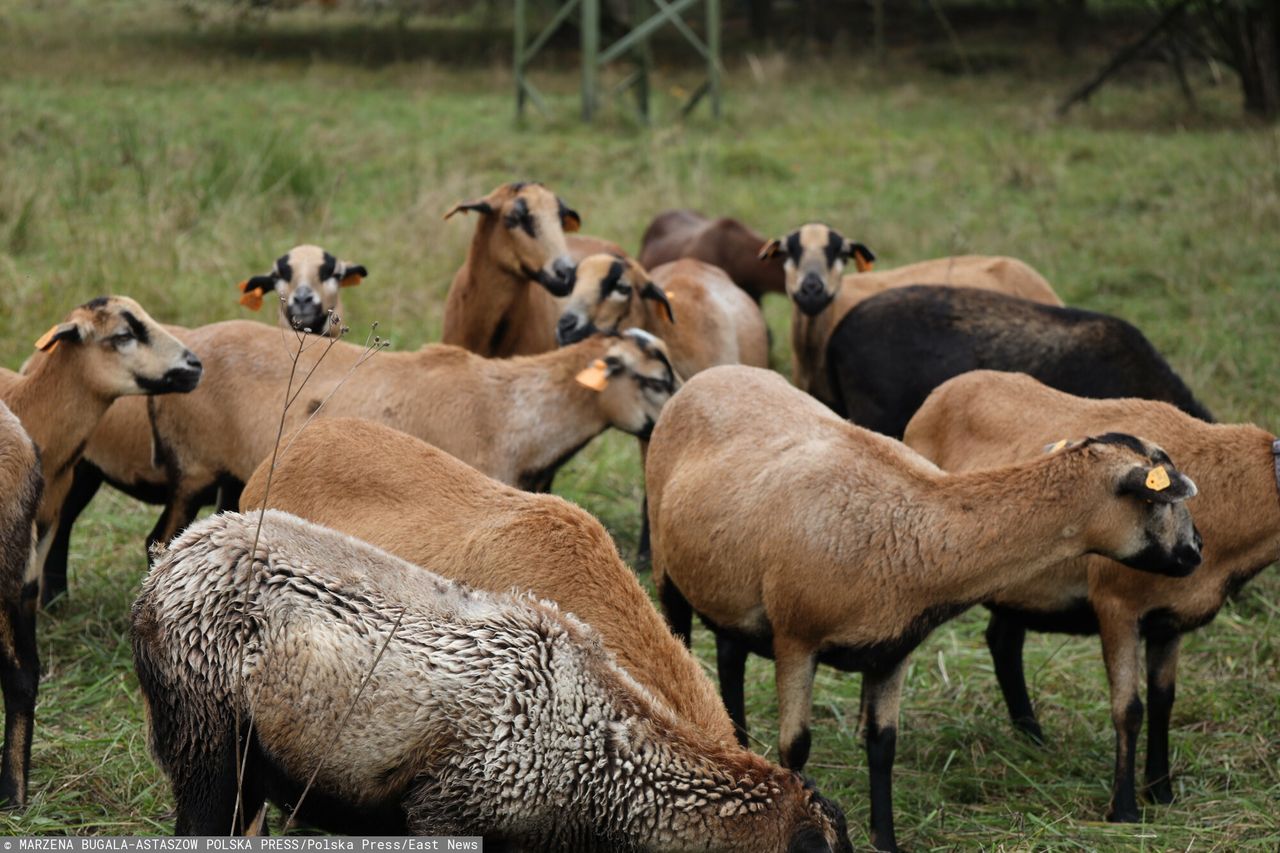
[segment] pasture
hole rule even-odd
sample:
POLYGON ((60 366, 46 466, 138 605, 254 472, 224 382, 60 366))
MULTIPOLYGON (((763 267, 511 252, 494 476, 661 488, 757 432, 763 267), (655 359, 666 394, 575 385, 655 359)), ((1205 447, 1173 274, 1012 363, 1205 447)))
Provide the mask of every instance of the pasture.
MULTIPOLYGON (((1017 255, 1043 272, 1069 304, 1117 314, 1139 325, 1219 419, 1280 429, 1280 314, 1276 254, 1280 222, 1280 132, 1241 120, 1236 88, 1196 75, 1198 109, 1189 110, 1167 74, 1114 84, 1063 120, 1054 115, 1055 100, 1105 55, 1057 56, 1050 42, 1023 44, 1014 67, 961 77, 930 70, 905 50, 880 69, 846 49, 837 56, 761 53, 728 61, 726 119, 663 117, 646 129, 613 107, 592 127, 573 116, 573 75, 555 69, 538 71, 559 112, 514 123, 508 42, 421 24, 376 27, 307 12, 245 32, 218 18, 196 26, 175 2, 1 1, 0 25, 0 365, 17 368, 36 338, 75 305, 104 292, 134 296, 160 321, 194 325, 247 315, 233 286, 299 242, 314 242, 369 269, 369 279, 344 295, 353 339, 363 340, 371 323, 400 350, 438 339, 444 295, 471 238, 471 221, 440 217, 454 203, 513 179, 543 180, 583 215, 583 231, 635 248, 650 217, 674 205, 737 216, 771 236, 818 218, 874 248, 885 266, 962 251, 1017 255)), ((900 840, 907 849, 1276 850, 1280 839, 1280 576, 1269 569, 1184 644, 1172 731, 1175 804, 1147 808, 1143 825, 1105 825, 1113 737, 1098 639, 1031 635, 1026 669, 1050 743, 1035 748, 1008 725, 982 638, 985 614, 980 608, 938 630, 915 654, 904 700, 894 796, 900 840)), ((42 670, 29 808, 0 818, 4 834, 171 832, 168 787, 149 757, 127 635, 128 611, 145 568, 143 541, 158 511, 105 489, 82 520, 73 543, 70 596, 40 618, 42 670)), ((866 844, 866 766, 858 731, 858 677, 819 669, 810 775, 847 810, 854 844, 866 844)), ((558 476, 555 490, 599 516, 630 561, 638 535, 641 480, 635 440, 611 432, 592 444, 558 476)), ((772 665, 751 659, 746 703, 757 750, 773 752, 777 736, 772 665)), ((766 302, 777 366, 786 370, 789 305, 774 296, 766 302)), ((669 110, 686 72, 662 68, 663 103, 669 110)), ((714 669, 709 632, 697 628, 699 657, 714 669)))

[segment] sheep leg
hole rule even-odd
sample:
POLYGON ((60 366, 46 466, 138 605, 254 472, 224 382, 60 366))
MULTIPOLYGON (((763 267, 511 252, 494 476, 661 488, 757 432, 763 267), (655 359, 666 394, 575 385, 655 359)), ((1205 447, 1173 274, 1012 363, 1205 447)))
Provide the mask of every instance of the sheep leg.
POLYGON ((1124 618, 1101 610, 1099 614, 1100 631, 1110 690, 1112 718, 1116 732, 1115 765, 1111 804, 1106 817, 1110 822, 1137 822, 1140 818, 1136 796, 1135 766, 1137 741, 1143 718, 1143 705, 1138 693, 1139 663, 1138 658, 1139 636, 1137 620, 1124 618))
POLYGON ((815 651, 803 644, 775 635, 774 640, 776 689, 779 703, 779 739, 781 766, 797 771, 802 770, 809 756, 811 741, 810 723, 812 691, 816 661, 815 651))
POLYGON ((904 659, 893 670, 863 673, 863 700, 865 737, 870 783, 870 819, 872 844, 879 851, 897 851, 892 804, 892 773, 896 755, 896 738, 902 689, 907 667, 904 659))
POLYGON ((663 612, 673 634, 682 640, 686 648, 691 648, 692 616, 694 612, 689 602, 668 578, 658 591, 662 606, 663 612))
POLYGON ((1173 801, 1169 760, 1169 726, 1175 695, 1176 674, 1180 645, 1180 635, 1174 634, 1167 637, 1147 638, 1146 651, 1148 682, 1148 738, 1145 793, 1153 803, 1167 804, 1173 801))
POLYGON ((735 639, 718 633, 716 637, 717 653, 717 672, 723 702, 735 727, 738 743, 744 747, 748 745, 744 692, 745 668, 748 650, 745 644, 735 639))
POLYGON ((253 766, 253 749, 249 750, 249 766, 245 768, 243 791, 239 786, 237 776, 237 739, 230 736, 234 727, 228 727, 227 736, 220 738, 221 743, 209 744, 204 755, 184 757, 184 773, 171 776, 176 806, 175 835, 224 836, 228 834, 244 835, 256 829, 259 814, 265 819, 265 794, 259 783, 258 774, 253 766))
POLYGON ((1012 616, 993 610, 985 635, 999 685, 1014 726, 1042 746, 1045 742, 1044 735, 1035 713, 1026 684, 1023 660, 1023 649, 1026 636, 1026 626, 1012 616))
POLYGON ((96 494, 104 480, 102 473, 97 467, 82 459, 74 467, 72 484, 60 510, 57 529, 44 565, 40 599, 41 606, 47 606, 55 599, 65 594, 68 587, 67 577, 70 539, 74 523, 96 494))
POLYGON ((212 484, 194 488, 181 485, 176 488, 152 531, 148 536, 146 543, 149 563, 151 548, 157 544, 166 545, 179 533, 194 521, 204 503, 205 494, 212 484))
POLYGON ((39 673, 39 664, 36 640, 36 585, 28 582, 22 590, 20 600, 5 602, 0 617, 0 688, 3 692, 5 715, 3 758, 0 767, 0 802, 6 807, 20 807, 26 804, 28 774, 39 673))

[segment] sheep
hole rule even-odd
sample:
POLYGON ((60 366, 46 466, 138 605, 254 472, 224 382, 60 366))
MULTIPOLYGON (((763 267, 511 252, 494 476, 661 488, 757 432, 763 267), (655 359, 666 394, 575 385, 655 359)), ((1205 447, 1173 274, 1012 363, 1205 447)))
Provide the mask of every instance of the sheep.
POLYGON ((254 815, 266 801, 297 804, 307 778, 317 775, 299 816, 313 825, 355 834, 482 834, 493 847, 551 851, 851 851, 842 812, 798 776, 747 751, 723 745, 673 714, 618 666, 593 629, 550 604, 525 596, 473 590, 350 537, 274 510, 265 513, 257 540, 258 515, 223 514, 202 520, 160 554, 132 611, 132 636, 136 668, 148 713, 151 749, 174 789, 178 834, 217 835, 237 824, 237 749, 252 724, 239 814, 254 815))
POLYGON ((661 338, 668 347, 676 371, 685 379, 713 365, 737 363, 768 367, 767 327, 759 308, 719 268, 700 261, 685 259, 662 265, 649 272, 633 259, 600 253, 584 259, 577 265, 573 287, 565 302, 556 327, 556 340, 561 345, 574 343, 596 333, 639 327, 661 338))
MULTIPOLYGON (((169 498, 165 471, 153 463, 150 419, 144 398, 132 397, 116 401, 101 418, 74 470, 74 475, 59 515, 59 525, 47 553, 41 587, 41 603, 47 605, 67 592, 67 574, 71 533, 78 518, 105 482, 135 499, 152 504, 165 504, 169 498)), ((358 285, 368 273, 364 266, 340 260, 319 247, 301 244, 276 260, 270 273, 251 277, 239 283, 241 304, 259 311, 266 292, 278 295, 280 326, 332 337, 340 337, 342 309, 339 288, 358 285)), ((201 503, 218 503, 220 510, 235 506, 236 485, 228 480, 215 485, 209 494, 201 497, 201 503)), ((174 325, 164 325, 166 331, 183 341, 190 329, 174 325)))
POLYGON ((340 288, 358 285, 369 274, 364 266, 341 260, 320 247, 313 245, 298 245, 277 259, 269 273, 250 277, 240 283, 240 303, 255 311, 261 308, 265 294, 275 293, 279 302, 279 322, 285 329, 298 329, 307 333, 337 337, 341 335, 341 323, 332 320, 345 316, 340 302, 340 288))
POLYGON ((861 425, 893 437, 901 437, 909 420, 935 386, 957 374, 980 368, 1025 372, 1060 390, 1089 397, 1139 397, 1166 401, 1208 422, 1213 418, 1139 330, 1119 318, 1079 309, 1047 306, 1003 294, 973 289, 916 285, 887 291, 864 301, 848 313, 831 336, 827 356, 830 383, 836 399, 834 410, 861 425))
POLYGON ((711 684, 690 654, 670 633, 602 525, 586 511, 556 496, 523 492, 493 480, 437 448, 381 424, 351 418, 323 418, 306 428, 278 458, 273 473, 271 458, 265 459, 246 483, 239 505, 244 512, 269 506, 359 538, 449 578, 498 593, 518 588, 554 602, 600 631, 607 648, 636 680, 677 714, 717 740, 736 745, 733 726, 711 684))
POLYGON ((1022 665, 1022 648, 1027 630, 1100 634, 1110 688, 1112 717, 1117 735, 1112 797, 1107 816, 1112 821, 1138 821, 1134 755, 1143 716, 1138 648, 1146 640, 1147 702, 1150 711, 1145 790, 1152 802, 1166 804, 1172 800, 1169 760, 1169 727, 1181 635, 1211 622, 1228 596, 1280 556, 1280 508, 1277 503, 1279 445, 1273 434, 1251 425, 1210 425, 1162 402, 1133 399, 1091 400, 1064 394, 1021 374, 975 371, 950 380, 936 389, 907 426, 905 442, 945 469, 962 471, 1017 462, 1032 457, 1045 442, 1097 430, 1131 431, 1154 439, 1174 455, 1206 493, 1192 508, 1205 540, 1204 562, 1191 577, 1175 580, 1113 570, 1108 560, 1097 556, 1067 560, 1054 569, 1054 584, 1012 583, 985 599, 992 614, 986 637, 1009 712, 1017 727, 1043 742, 1043 734, 1028 695, 1022 665))
POLYGON ((453 279, 444 308, 442 343, 453 344, 490 358, 537 354, 555 348, 554 328, 559 312, 557 297, 567 296, 571 289, 575 262, 590 254, 622 251, 617 245, 591 237, 566 238, 565 232, 577 232, 581 223, 579 215, 542 184, 522 182, 500 185, 486 197, 456 204, 443 216, 446 220, 460 212, 478 212, 479 218, 466 260, 453 279))
POLYGON ((691 210, 677 209, 664 212, 653 219, 643 234, 639 262, 644 269, 651 269, 684 257, 699 260, 722 268, 732 281, 759 304, 766 293, 786 294, 784 267, 775 259, 763 259, 757 256, 765 240, 763 236, 738 220, 725 217, 710 220, 691 210))
MULTIPOLYGON (((35 606, 44 560, 58 525, 58 513, 72 481, 72 471, 91 433, 114 399, 128 395, 149 395, 188 392, 201 379, 200 359, 152 319, 135 301, 124 297, 100 297, 78 307, 36 341, 35 348, 44 354, 32 360, 24 374, 0 369, 0 400, 17 419, 39 453, 42 483, 35 518, 36 550, 20 571, 7 559, 3 567, 10 572, 0 582, 0 607, 19 639, 3 653, 17 656, 16 671, 7 658, 0 673, 6 706, 6 747, 0 777, 0 792, 12 807, 25 805, 32 723, 38 668, 35 651, 35 606)), ((0 481, 10 486, 27 484, 20 492, 30 498, 30 482, 13 473, 0 481)), ((25 455, 14 457, 20 466, 28 464, 25 455)))
POLYGON ((688 639, 695 610, 716 634, 720 684, 730 715, 744 731, 743 669, 748 651, 774 657, 779 699, 780 754, 784 766, 800 770, 808 757, 810 701, 816 662, 863 673, 863 716, 871 784, 871 839, 881 849, 896 850, 891 805, 891 779, 899 704, 907 657, 932 629, 1005 586, 1040 578, 1060 561, 1086 553, 1104 553, 1131 567, 1176 577, 1188 574, 1200 561, 1200 541, 1184 502, 1197 490, 1158 447, 1128 435, 1102 434, 1022 465, 966 474, 947 474, 899 442, 850 424, 772 372, 726 365, 693 376, 666 407, 652 436, 646 469, 652 529, 654 582, 673 630, 688 639))
POLYGON ((35 626, 34 565, 36 534, 36 516, 43 488, 43 479, 38 450, 18 419, 4 403, 0 402, 0 598, 5 604, 0 610, 0 681, 6 708, 3 752, 0 764, 0 803, 19 807, 26 803, 34 713, 39 671, 35 626))
MULTIPOLYGON (((457 347, 434 343, 410 353, 383 352, 357 367, 366 350, 338 340, 322 359, 320 345, 307 348, 299 357, 293 389, 310 373, 303 393, 289 409, 286 438, 323 405, 322 416, 359 416, 376 420, 428 441, 498 480, 527 489, 545 489, 557 468, 609 426, 646 438, 662 406, 680 384, 661 341, 638 329, 618 336, 600 336, 539 356, 489 360, 457 347)), ((293 353, 281 346, 279 331, 244 321, 230 321, 193 330, 191 341, 206 355, 207 379, 193 395, 153 400, 151 410, 158 453, 167 473, 171 496, 148 542, 166 542, 194 518, 204 498, 219 481, 242 485, 273 449, 280 423, 282 399, 293 372, 293 353)))
POLYGON ((829 337, 851 309, 865 299, 890 288, 926 283, 994 290, 1056 307, 1064 304, 1046 280, 1032 268, 1015 258, 996 256, 958 256, 933 259, 879 272, 871 271, 875 256, 864 244, 852 242, 824 224, 809 223, 779 239, 769 241, 759 252, 762 259, 784 258, 787 293, 793 302, 791 332, 793 359, 792 382, 831 407, 839 404, 828 379, 829 337), (846 262, 853 258, 859 273, 842 277, 846 262))

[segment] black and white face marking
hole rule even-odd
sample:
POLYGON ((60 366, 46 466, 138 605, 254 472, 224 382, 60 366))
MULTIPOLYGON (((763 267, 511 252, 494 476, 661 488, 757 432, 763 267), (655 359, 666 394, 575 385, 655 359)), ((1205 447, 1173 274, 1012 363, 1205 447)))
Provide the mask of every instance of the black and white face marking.
POLYGON ((808 316, 817 315, 830 304, 839 292, 845 267, 850 258, 857 259, 859 269, 868 269, 876 257, 864 244, 849 242, 838 232, 823 224, 809 223, 779 240, 769 241, 760 254, 761 259, 783 257, 787 292, 798 308, 808 316))
POLYGON ((648 278, 637 265, 630 265, 625 259, 599 253, 585 258, 578 264, 573 277, 573 288, 557 324, 556 333, 558 344, 562 346, 577 342, 599 332, 614 333, 631 308, 630 302, 639 286, 648 278))

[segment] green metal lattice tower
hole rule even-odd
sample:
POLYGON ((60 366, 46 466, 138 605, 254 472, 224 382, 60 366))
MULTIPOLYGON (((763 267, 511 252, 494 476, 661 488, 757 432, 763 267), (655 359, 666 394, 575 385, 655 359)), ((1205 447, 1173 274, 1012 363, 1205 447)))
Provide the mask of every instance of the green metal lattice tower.
POLYGON ((691 111, 708 95, 713 116, 719 119, 721 112, 721 75, 720 54, 721 0, 647 0, 642 4, 654 7, 653 15, 631 27, 630 31, 612 44, 601 48, 601 0, 559 0, 558 7, 548 24, 529 41, 529 0, 515 0, 514 47, 514 66, 517 117, 523 117, 527 102, 531 102, 541 111, 546 112, 544 99, 528 77, 529 65, 559 29, 578 13, 581 44, 581 90, 583 119, 591 122, 600 104, 600 70, 627 54, 636 62, 636 69, 614 88, 615 93, 633 88, 642 120, 649 121, 649 79, 652 61, 648 39, 660 28, 668 24, 674 27, 703 59, 706 66, 706 78, 692 93, 682 108, 682 115, 691 111), (705 8, 705 39, 689 28, 682 14, 700 4, 705 8))

